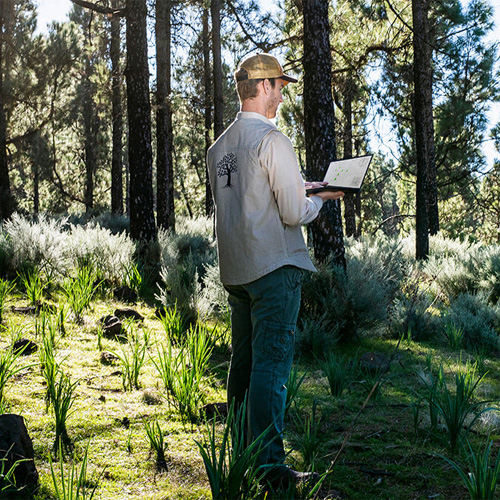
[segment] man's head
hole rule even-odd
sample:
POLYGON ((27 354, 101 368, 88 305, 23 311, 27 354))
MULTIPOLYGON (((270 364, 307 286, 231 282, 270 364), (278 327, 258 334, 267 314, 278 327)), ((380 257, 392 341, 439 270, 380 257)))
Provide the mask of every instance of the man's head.
POLYGON ((249 57, 242 62, 234 75, 236 81, 238 94, 242 102, 247 99, 251 99, 256 97, 258 93, 258 84, 262 81, 268 79, 274 89, 276 79, 281 79, 284 86, 292 82, 297 82, 297 79, 285 74, 278 60, 273 55, 261 53, 249 57))
POLYGON ((281 91, 284 86, 291 82, 298 82, 295 78, 285 74, 280 64, 276 58, 268 54, 258 54, 248 58, 243 61, 237 70, 234 75, 237 85, 237 89, 241 104, 242 110, 259 112, 268 118, 274 118, 278 107, 282 100, 281 91))

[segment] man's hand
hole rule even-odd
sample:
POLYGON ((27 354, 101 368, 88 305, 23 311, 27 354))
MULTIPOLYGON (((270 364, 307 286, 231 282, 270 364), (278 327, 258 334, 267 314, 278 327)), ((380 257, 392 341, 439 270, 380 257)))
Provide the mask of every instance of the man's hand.
POLYGON ((305 188, 308 189, 322 187, 326 186, 329 183, 322 181, 315 181, 311 182, 305 181, 304 184, 305 184, 305 188))
MULTIPOLYGON (((346 193, 339 191, 322 191, 324 192, 315 193, 310 196, 316 196, 320 197, 323 201, 330 200, 328 199, 336 200, 342 198, 346 193)), ((304 184, 306 189, 316 188, 321 187, 328 185, 328 183, 323 181, 318 181, 308 182, 307 180, 304 184)))
POLYGON ((336 200, 342 198, 345 194, 344 192, 338 191, 324 191, 322 192, 316 193, 312 196, 317 196, 319 197, 324 201, 331 199, 332 200, 336 200))

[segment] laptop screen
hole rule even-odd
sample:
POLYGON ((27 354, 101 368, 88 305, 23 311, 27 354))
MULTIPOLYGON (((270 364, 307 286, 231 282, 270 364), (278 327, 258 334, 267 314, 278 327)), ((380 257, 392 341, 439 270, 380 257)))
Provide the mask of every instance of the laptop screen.
POLYGON ((328 186, 341 188, 360 189, 371 161, 373 155, 368 155, 359 157, 340 160, 331 162, 323 181, 328 182, 328 186))

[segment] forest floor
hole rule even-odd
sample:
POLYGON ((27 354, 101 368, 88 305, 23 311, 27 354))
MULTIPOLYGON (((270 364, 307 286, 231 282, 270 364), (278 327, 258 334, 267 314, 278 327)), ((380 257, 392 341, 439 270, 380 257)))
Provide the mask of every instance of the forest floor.
MULTIPOLYGON (((467 466, 466 447, 462 445, 452 454, 443 427, 439 427, 439 436, 430 437, 426 430, 429 418, 425 408, 415 417, 414 404, 426 390, 419 374, 430 368, 437 371, 439 364, 449 374, 474 357, 446 347, 407 340, 397 346, 397 341, 366 338, 338 350, 350 357, 363 352, 378 352, 392 358, 390 369, 382 378, 379 392, 371 397, 363 411, 358 415, 372 385, 367 381, 359 381, 337 398, 331 396, 327 381, 318 361, 299 361, 298 374, 305 377, 286 419, 286 446, 289 451, 288 464, 301 471, 312 464, 321 473, 327 470, 342 444, 347 433, 349 437, 331 472, 326 478, 317 499, 464 499, 470 497, 457 473, 442 456, 446 456, 467 466), (303 439, 315 405, 316 407, 312 438, 303 439), (420 431, 416 430, 415 421, 421 418, 420 431)), ((139 377, 140 389, 123 391, 120 361, 106 364, 101 361, 101 351, 120 352, 120 342, 99 337, 99 319, 126 305, 110 300, 97 300, 84 317, 83 324, 66 321, 66 335, 57 341, 57 358, 63 370, 77 386, 75 399, 67 424, 77 467, 88 444, 87 486, 97 485, 94 498, 99 500, 136 499, 210 499, 210 489, 202 459, 195 440, 203 442, 207 436, 207 424, 202 422, 194 424, 183 422, 175 406, 166 399, 162 381, 151 359, 156 353, 155 343, 165 335, 154 309, 142 304, 132 306, 146 318, 136 328, 148 332, 152 342, 139 377), (166 436, 166 471, 158 471, 144 426, 145 422, 158 421, 166 436)), ((49 460, 55 437, 54 417, 45 402, 46 386, 41 370, 39 351, 18 359, 18 364, 28 366, 8 382, 5 396, 10 412, 23 416, 34 446, 36 467, 41 478, 36 500, 57 499, 49 460)), ((6 307, 1 335, 1 350, 12 344, 13 333, 40 343, 35 333, 36 317, 15 313, 6 307)), ((225 400, 225 379, 229 358, 228 350, 215 348, 211 361, 211 375, 205 387, 207 403, 225 400)), ((486 373, 475 395, 477 399, 498 402, 500 391, 500 358, 479 358, 480 373, 486 373)), ((500 413, 494 411, 483 414, 468 436, 474 449, 484 444, 488 436, 498 437, 500 430, 500 413)), ((52 454, 55 477, 60 478, 58 458, 52 454)), ((27 305, 19 296, 7 305, 27 305)), ((66 477, 72 462, 67 458, 64 466, 66 477)), ((494 457, 499 453, 496 439, 494 457)))

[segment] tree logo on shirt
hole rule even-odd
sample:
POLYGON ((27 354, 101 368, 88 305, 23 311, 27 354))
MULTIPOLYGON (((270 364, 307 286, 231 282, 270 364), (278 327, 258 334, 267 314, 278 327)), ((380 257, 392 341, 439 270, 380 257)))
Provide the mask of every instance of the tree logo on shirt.
POLYGON ((229 153, 223 157, 221 161, 217 163, 217 173, 219 177, 227 176, 227 184, 223 187, 232 187, 231 180, 231 174, 237 172, 236 157, 234 153, 229 153))

